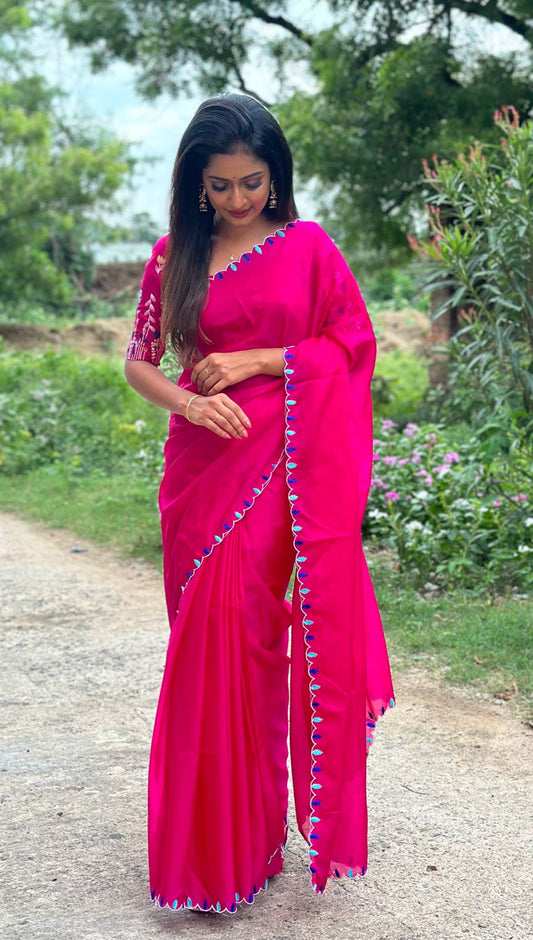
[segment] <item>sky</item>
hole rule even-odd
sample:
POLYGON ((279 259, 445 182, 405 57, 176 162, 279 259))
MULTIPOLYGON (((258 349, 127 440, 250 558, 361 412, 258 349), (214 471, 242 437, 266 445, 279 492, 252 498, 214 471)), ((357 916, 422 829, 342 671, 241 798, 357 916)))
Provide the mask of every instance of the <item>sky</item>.
MULTIPOLYGON (((69 110, 74 113, 88 113, 122 139, 131 143, 134 157, 153 159, 153 164, 141 164, 136 172, 134 189, 126 194, 126 215, 144 212, 148 213, 161 233, 167 232, 170 179, 177 149, 182 134, 205 95, 200 92, 178 99, 163 94, 155 101, 145 101, 135 89, 136 69, 126 63, 117 61, 103 72, 92 74, 87 51, 79 48, 69 49, 67 43, 57 35, 49 33, 38 38, 41 67, 48 80, 66 92, 69 110)), ((246 69, 246 80, 253 91, 268 100, 272 97, 272 77, 258 61, 246 69)), ((323 0, 312 3, 294 0, 289 5, 289 13, 295 20, 305 9, 305 18, 313 11, 313 21, 327 22, 327 14, 323 0)), ((101 248, 98 253, 102 260, 124 260, 124 252, 137 252, 141 257, 147 246, 108 245, 101 248)), ((300 192, 298 202, 300 213, 308 217, 313 215, 314 204, 310 192, 300 192)), ((305 76, 300 75, 300 85, 307 83, 305 76)), ((228 91, 240 91, 229 86, 228 91)))
MULTIPOLYGON (((49 34, 41 38, 39 47, 41 66, 50 82, 59 86, 67 95, 68 107, 75 112, 91 115, 121 138, 130 142, 135 157, 154 159, 153 164, 141 164, 136 174, 134 189, 125 194, 124 217, 143 212, 149 213, 160 233, 167 231, 169 186, 175 156, 180 137, 204 96, 200 93, 178 99, 163 95, 154 102, 145 101, 135 89, 136 70, 126 63, 116 62, 101 73, 93 74, 90 69, 88 53, 82 49, 69 49, 65 41, 55 35, 49 34)), ((523 48, 521 41, 502 26, 488 29, 483 25, 469 26, 465 31, 464 41, 467 46, 475 34, 490 52, 523 48)), ((312 14, 313 27, 326 25, 328 14, 323 0, 311 3, 300 0, 289 0, 288 15, 298 22, 312 14)), ((253 90, 267 99, 272 97, 272 77, 258 60, 248 68, 246 75, 248 83, 253 90)), ((303 217, 312 217, 315 211, 311 191, 298 191, 297 202, 303 217)), ((100 254, 107 260, 124 259, 124 246, 106 246, 100 254)), ((303 72, 296 76, 296 83, 304 87, 311 81, 303 72)), ((146 245, 128 249, 130 253, 136 250, 141 258, 146 251, 146 245)))

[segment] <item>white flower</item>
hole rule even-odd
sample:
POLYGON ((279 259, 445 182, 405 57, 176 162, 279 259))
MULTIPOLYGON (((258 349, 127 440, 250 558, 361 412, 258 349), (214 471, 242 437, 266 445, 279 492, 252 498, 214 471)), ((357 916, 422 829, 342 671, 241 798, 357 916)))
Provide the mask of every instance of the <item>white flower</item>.
POLYGON ((424 489, 421 489, 414 494, 415 498, 419 500, 424 501, 430 498, 430 492, 424 489))
POLYGON ((372 519, 379 520, 379 519, 388 518, 388 514, 377 509, 373 509, 368 512, 368 517, 372 519))
POLYGON ((518 545, 517 549, 518 553, 522 554, 533 553, 533 547, 523 544, 519 545, 518 545))
POLYGON ((525 523, 524 523, 526 527, 531 527, 533 524, 533 517, 529 517, 525 519, 525 523))
POLYGON ((468 509, 471 505, 469 499, 459 498, 452 503, 452 508, 463 509, 468 509))
POLYGON ((421 522, 417 520, 412 520, 406 523, 405 527, 407 531, 412 532, 416 530, 421 530, 424 528, 421 522))
POLYGON ((146 427, 146 423, 147 422, 142 419, 138 419, 134 422, 134 426, 137 432, 139 433, 146 427))

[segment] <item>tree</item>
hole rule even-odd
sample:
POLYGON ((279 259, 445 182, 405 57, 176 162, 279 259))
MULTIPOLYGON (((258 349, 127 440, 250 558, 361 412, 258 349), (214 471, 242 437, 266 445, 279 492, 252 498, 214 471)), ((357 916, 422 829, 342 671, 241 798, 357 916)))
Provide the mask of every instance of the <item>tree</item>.
POLYGON ((386 251, 405 245, 405 236, 421 206, 420 159, 435 150, 450 158, 475 135, 487 136, 494 108, 511 102, 525 118, 533 108, 532 52, 533 20, 530 0, 391 0, 387 4, 369 0, 329 0, 323 25, 313 25, 310 16, 297 22, 290 15, 291 3, 250 0, 221 0, 216 4, 191 0, 168 0, 159 3, 136 0, 70 0, 64 5, 59 22, 71 42, 90 47, 93 67, 99 69, 117 57, 138 66, 140 92, 152 98, 164 90, 174 94, 187 92, 194 83, 210 94, 232 87, 254 92, 248 81, 250 57, 260 54, 265 67, 278 79, 277 105, 295 155, 300 178, 315 181, 333 232, 349 243, 369 244, 386 251), (479 39, 469 33, 472 23, 499 27, 522 42, 522 53, 486 54, 479 39), (297 89, 292 80, 295 62, 307 66, 306 87, 297 89))
POLYGON ((524 481, 530 486, 532 477, 533 443, 533 121, 521 124, 514 108, 505 108, 494 117, 501 141, 496 145, 477 145, 451 162, 435 159, 424 168, 431 191, 427 211, 431 237, 423 241, 410 238, 411 247, 429 264, 428 281, 436 290, 442 280, 454 290, 450 302, 461 309, 460 329, 448 347, 450 358, 448 386, 440 407, 455 420, 466 420, 495 450, 501 448, 522 456, 524 481))
POLYGON ((129 178, 133 165, 127 146, 96 124, 85 121, 65 123, 61 116, 61 97, 58 91, 49 87, 42 77, 32 73, 26 46, 26 36, 31 24, 25 5, 9 0, 0 0, 0 26, 3 32, 0 47, 0 300, 11 307, 32 301, 51 307, 64 305, 73 296, 73 282, 82 287, 92 260, 90 241, 97 231, 101 235, 105 227, 99 220, 99 213, 111 206, 119 189, 129 178))

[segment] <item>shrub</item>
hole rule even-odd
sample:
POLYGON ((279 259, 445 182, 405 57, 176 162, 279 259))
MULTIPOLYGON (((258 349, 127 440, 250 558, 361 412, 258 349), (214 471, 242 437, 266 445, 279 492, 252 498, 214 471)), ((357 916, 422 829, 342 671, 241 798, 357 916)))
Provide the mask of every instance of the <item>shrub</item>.
POLYGON ((71 468, 77 473, 87 473, 97 468, 107 473, 126 467, 152 476, 160 471, 162 464, 162 449, 168 421, 167 415, 138 396, 125 382, 121 363, 115 360, 81 358, 73 351, 58 353, 48 350, 42 354, 0 352, 0 470, 11 475, 49 464, 60 464, 71 468))
POLYGON ((401 433, 391 421, 384 420, 374 446, 374 470, 365 525, 367 536, 397 551, 402 571, 409 571, 417 585, 452 586, 501 590, 511 587, 528 591, 533 585, 532 557, 533 509, 527 495, 517 488, 519 477, 513 466, 497 458, 488 463, 482 446, 476 437, 451 449, 441 428, 428 426, 421 428, 409 423, 401 433))
POLYGON ((394 350, 387 353, 379 353, 372 385, 375 416, 383 418, 388 417, 397 422, 403 423, 415 417, 428 389, 428 369, 421 357, 413 353, 407 353, 400 350, 394 350))
POLYGON ((451 343, 447 389, 438 402, 442 418, 447 421, 460 415, 472 424, 489 448, 520 454, 524 485, 530 485, 533 454, 533 122, 521 125, 513 107, 495 113, 495 123, 504 136, 499 146, 472 146, 467 156, 461 155, 451 164, 434 159, 433 168, 425 163, 425 177, 432 190, 427 209, 432 238, 421 243, 411 238, 412 246, 429 264, 432 289, 446 285, 453 290, 447 305, 461 308, 461 328, 451 343))

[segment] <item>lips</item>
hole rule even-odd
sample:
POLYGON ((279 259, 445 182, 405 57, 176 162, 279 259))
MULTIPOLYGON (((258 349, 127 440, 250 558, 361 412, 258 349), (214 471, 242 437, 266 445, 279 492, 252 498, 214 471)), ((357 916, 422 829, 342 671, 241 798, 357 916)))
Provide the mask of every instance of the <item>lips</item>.
POLYGON ((231 210, 230 215, 235 218, 243 218, 248 215, 248 214, 250 210, 250 206, 247 210, 236 212, 237 211, 232 211, 231 210))

